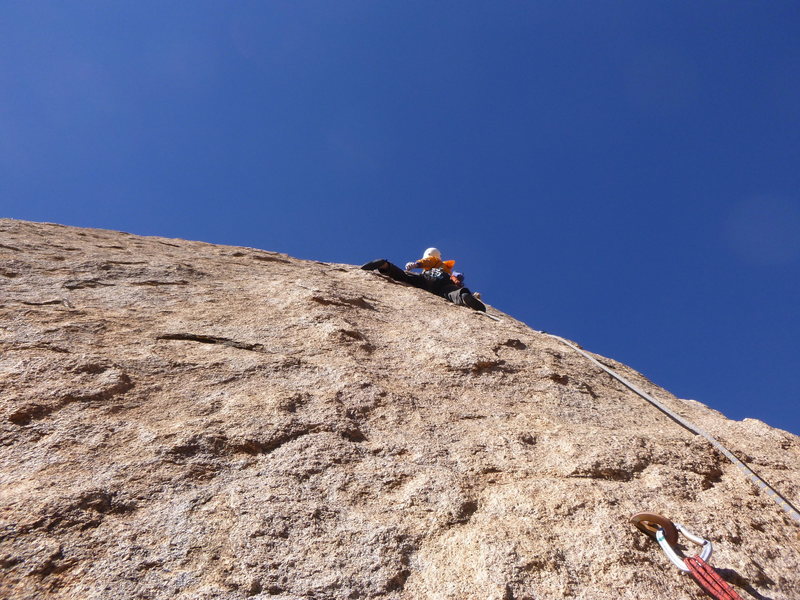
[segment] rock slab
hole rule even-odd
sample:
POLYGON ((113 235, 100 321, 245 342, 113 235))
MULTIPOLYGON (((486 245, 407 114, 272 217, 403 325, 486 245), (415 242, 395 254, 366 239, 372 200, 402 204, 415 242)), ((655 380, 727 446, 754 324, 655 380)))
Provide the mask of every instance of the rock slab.
MULTIPOLYGON (((701 590, 669 564, 658 546, 627 523, 632 513, 660 512, 714 542, 712 563, 745 599, 791 600, 800 597, 800 550, 796 525, 704 440, 683 429, 565 345, 490 307, 500 323, 355 266, 298 260, 277 252, 1 219, 0 238, 0 597, 12 599, 461 599, 487 600, 701 598, 701 590)), ((598 359, 716 437, 797 505, 800 498, 800 438, 755 420, 733 421, 697 402, 675 397, 624 365, 598 355, 598 359)))

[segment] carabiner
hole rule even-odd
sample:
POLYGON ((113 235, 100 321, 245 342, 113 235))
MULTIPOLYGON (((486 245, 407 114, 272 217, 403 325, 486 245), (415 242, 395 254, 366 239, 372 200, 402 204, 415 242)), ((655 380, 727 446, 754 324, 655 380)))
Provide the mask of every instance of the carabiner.
MULTIPOLYGON (((678 554, 674 548, 667 540, 662 529, 659 529, 656 534, 656 539, 664 552, 674 565, 682 571, 688 573, 690 570, 684 561, 684 557, 678 554)), ((688 531, 685 527, 678 523, 674 523, 675 528, 687 538, 694 543, 702 546, 699 558, 706 562, 710 559, 713 549, 711 541, 707 540, 688 531)))
POLYGON ((631 523, 645 533, 651 536, 655 533, 655 538, 664 552, 673 564, 683 572, 687 573, 691 571, 684 562, 684 558, 673 547, 677 545, 678 533, 683 534, 686 538, 702 547, 699 557, 706 562, 710 559, 713 549, 712 542, 692 533, 682 525, 671 521, 662 516, 649 513, 640 513, 631 517, 631 523))

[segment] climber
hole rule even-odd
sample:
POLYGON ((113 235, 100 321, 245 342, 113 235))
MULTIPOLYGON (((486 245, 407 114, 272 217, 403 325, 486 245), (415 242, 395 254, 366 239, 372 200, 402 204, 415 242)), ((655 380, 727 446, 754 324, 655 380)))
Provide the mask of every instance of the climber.
POLYGON ((369 262, 360 267, 364 270, 377 270, 395 280, 407 283, 415 287, 420 288, 440 296, 458 305, 463 305, 478 311, 486 312, 486 306, 472 294, 469 289, 463 286, 463 275, 459 273, 453 274, 454 260, 442 261, 440 251, 435 248, 428 248, 425 252, 422 259, 407 263, 405 271, 385 259, 378 259, 369 262), (422 274, 410 272, 417 268, 424 269, 422 274))

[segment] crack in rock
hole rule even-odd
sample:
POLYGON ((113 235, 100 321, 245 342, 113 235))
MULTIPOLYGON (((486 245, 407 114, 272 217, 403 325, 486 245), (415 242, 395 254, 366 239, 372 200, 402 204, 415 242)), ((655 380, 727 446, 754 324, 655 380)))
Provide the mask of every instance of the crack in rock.
POLYGON ((170 281, 148 280, 143 281, 133 282, 129 285, 138 286, 158 286, 181 285, 187 285, 190 283, 185 280, 170 281))
POLYGON ((208 344, 218 344, 231 347, 255 352, 275 354, 275 352, 267 349, 264 345, 257 343, 251 343, 241 342, 223 337, 199 334, 183 333, 176 333, 172 334, 165 334, 159 336, 155 339, 164 340, 191 341, 208 344))
POLYGON ((507 365, 505 360, 483 360, 481 361, 476 361, 469 370, 470 373, 478 375, 487 373, 496 372, 513 373, 517 370, 507 365))
POLYGON ((90 279, 86 280, 68 280, 62 286, 69 290, 78 289, 100 287, 107 287, 116 285, 111 283, 106 283, 102 282, 97 279, 90 279))
POLYGON ((29 424, 33 421, 40 420, 62 409, 73 402, 107 401, 116 396, 124 394, 135 386, 127 374, 113 367, 89 364, 81 366, 74 371, 78 373, 100 374, 101 380, 90 383, 100 387, 95 391, 66 392, 56 402, 49 404, 34 402, 23 405, 9 415, 8 420, 18 426, 24 426, 29 424))
POLYGON ((521 340, 512 338, 507 340, 504 342, 496 345, 493 349, 495 353, 505 346, 513 349, 520 350, 525 350, 528 346, 523 342, 521 340))
POLYGON ((20 300, 21 304, 32 306, 41 306, 57 304, 64 304, 65 301, 61 299, 52 299, 54 300, 40 301, 21 301, 20 300))
POLYGON ((345 298, 327 299, 320 296, 312 296, 311 300, 322 305, 329 305, 356 308, 361 308, 371 310, 376 310, 374 306, 368 302, 363 297, 359 298, 345 298))

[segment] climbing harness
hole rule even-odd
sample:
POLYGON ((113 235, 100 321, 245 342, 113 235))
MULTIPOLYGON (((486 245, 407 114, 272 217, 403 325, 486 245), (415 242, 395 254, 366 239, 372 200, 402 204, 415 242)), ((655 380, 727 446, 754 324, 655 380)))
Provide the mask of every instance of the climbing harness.
POLYGON ((726 582, 722 579, 715 569, 708 564, 713 548, 710 541, 692 533, 682 525, 671 521, 660 515, 649 513, 639 513, 630 518, 631 523, 650 537, 654 537, 671 562, 684 573, 690 573, 699 587, 716 600, 742 600, 741 596, 726 582), (702 547, 700 554, 692 557, 682 557, 675 548, 677 544, 679 533, 684 535, 687 539, 702 547))
POLYGON ((800 525, 800 513, 793 505, 762 479, 751 469, 708 433, 685 419, 617 373, 604 365, 585 351, 563 338, 546 332, 541 332, 546 335, 561 342, 582 355, 671 418, 676 422, 693 433, 700 435, 708 441, 734 464, 757 486, 761 489, 800 525))

